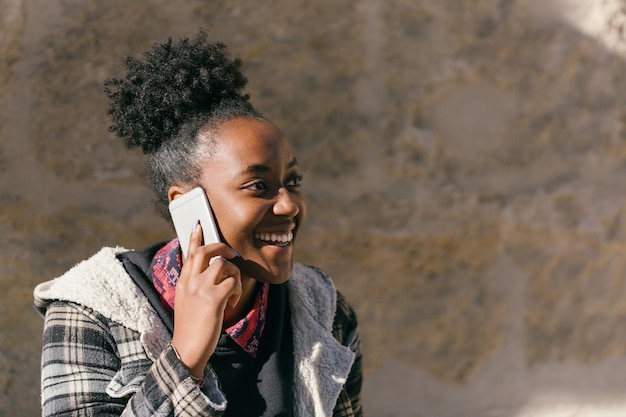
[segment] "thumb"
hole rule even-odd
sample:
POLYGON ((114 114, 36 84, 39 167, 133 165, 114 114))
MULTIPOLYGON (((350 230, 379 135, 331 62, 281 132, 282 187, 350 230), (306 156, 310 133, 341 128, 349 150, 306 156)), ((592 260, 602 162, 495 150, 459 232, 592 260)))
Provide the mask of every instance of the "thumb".
POLYGON ((236 281, 236 285, 232 293, 228 298, 226 303, 228 308, 234 309, 236 307, 240 300, 242 295, 242 290, 241 279, 239 278, 240 279, 235 279, 236 281))

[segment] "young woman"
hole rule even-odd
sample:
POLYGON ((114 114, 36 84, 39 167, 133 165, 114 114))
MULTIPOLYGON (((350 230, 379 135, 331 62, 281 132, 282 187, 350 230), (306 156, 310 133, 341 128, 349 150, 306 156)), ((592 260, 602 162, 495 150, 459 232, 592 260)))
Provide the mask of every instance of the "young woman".
POLYGON ((306 212, 297 160, 283 133, 253 108, 241 91, 247 82, 240 70, 240 61, 229 59, 223 44, 209 42, 206 34, 154 45, 141 60, 128 57, 125 77, 106 81, 111 129, 131 148, 140 146, 148 156, 149 173, 159 212, 169 219, 167 204, 195 187, 202 186, 210 202, 223 242, 203 245, 201 223, 196 226, 190 239, 187 258, 183 259, 178 239, 155 244, 139 252, 107 247, 58 278, 38 285, 34 291, 36 305, 45 316, 42 359, 42 415, 48 416, 360 416, 361 359, 355 314, 322 271, 293 262, 293 247, 306 212))

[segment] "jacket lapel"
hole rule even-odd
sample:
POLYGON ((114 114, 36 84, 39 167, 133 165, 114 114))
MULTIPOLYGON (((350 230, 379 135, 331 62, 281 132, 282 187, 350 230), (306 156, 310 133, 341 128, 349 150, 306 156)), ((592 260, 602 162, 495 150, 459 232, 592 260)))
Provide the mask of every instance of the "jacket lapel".
POLYGON ((355 355, 349 348, 340 344, 332 335, 332 328, 336 307, 336 291, 330 279, 320 271, 314 268, 296 264, 291 278, 288 282, 292 322, 295 366, 294 404, 297 416, 310 416, 314 417, 331 416, 338 397, 348 377, 355 355))
POLYGON ((35 306, 42 312, 52 300, 60 300, 74 302, 92 309, 132 330, 139 332, 141 340, 150 359, 154 362, 167 345, 171 337, 170 333, 158 316, 141 289, 133 282, 116 255, 128 250, 120 247, 115 248, 105 247, 90 258, 78 264, 58 278, 39 284, 34 291, 34 298, 35 306))

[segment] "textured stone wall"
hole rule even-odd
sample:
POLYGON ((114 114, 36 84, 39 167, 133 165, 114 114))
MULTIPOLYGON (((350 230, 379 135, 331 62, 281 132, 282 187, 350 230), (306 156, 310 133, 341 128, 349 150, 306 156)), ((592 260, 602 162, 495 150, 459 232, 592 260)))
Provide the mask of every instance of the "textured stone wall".
POLYGON ((369 416, 613 416, 626 414, 626 215, 625 4, 619 0, 588 2, 581 0, 279 0, 265 4, 254 1, 169 1, 1 0, 0 9, 0 231, 4 242, 0 255, 0 415, 38 415, 38 369, 42 322, 30 305, 32 286, 61 273, 105 244, 138 248, 172 235, 166 224, 152 212, 149 192, 143 187, 143 155, 127 151, 106 129, 102 80, 119 72, 121 57, 138 54, 156 40, 193 33, 201 26, 243 59, 253 104, 283 129, 293 143, 304 172, 310 217, 298 244, 298 258, 328 271, 359 313, 365 356, 364 405, 369 416))

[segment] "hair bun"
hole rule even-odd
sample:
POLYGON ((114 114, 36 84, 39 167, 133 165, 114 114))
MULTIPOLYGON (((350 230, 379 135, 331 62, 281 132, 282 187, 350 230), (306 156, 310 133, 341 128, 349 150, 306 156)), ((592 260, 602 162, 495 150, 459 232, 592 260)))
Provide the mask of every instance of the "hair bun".
POLYGON ((225 100, 247 101, 249 96, 240 94, 247 81, 240 69, 242 62, 238 59, 229 59, 225 44, 208 42, 206 32, 200 32, 195 38, 168 39, 165 43, 156 43, 144 55, 144 61, 129 56, 125 61, 127 72, 125 78, 105 80, 105 92, 109 99, 107 114, 111 117, 112 123, 109 129, 124 140, 128 148, 142 147, 144 153, 152 153, 158 150, 164 141, 177 134, 182 124, 187 120, 199 114, 209 112, 225 100))

